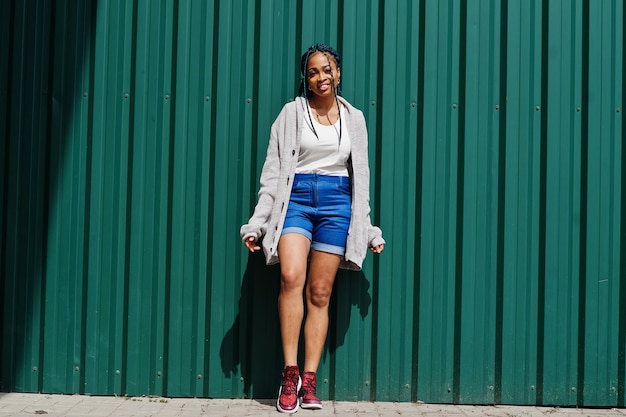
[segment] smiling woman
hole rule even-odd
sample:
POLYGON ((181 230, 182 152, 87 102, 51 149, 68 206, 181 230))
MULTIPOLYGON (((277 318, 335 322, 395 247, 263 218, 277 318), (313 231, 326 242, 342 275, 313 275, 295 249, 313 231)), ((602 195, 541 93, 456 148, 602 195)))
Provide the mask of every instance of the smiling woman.
POLYGON ((372 226, 369 215, 369 173, 367 149, 367 131, 363 114, 341 97, 338 89, 341 73, 341 57, 334 49, 318 43, 307 50, 301 57, 302 83, 298 98, 285 106, 273 125, 265 163, 263 168, 258 202, 249 223, 241 227, 241 237, 251 252, 261 249, 256 242, 263 236, 263 247, 268 264, 280 262, 281 286, 279 297, 279 313, 284 366, 277 402, 277 410, 293 414, 298 408, 319 409, 323 406, 316 393, 316 374, 327 335, 329 321, 328 312, 333 285, 339 268, 360 269, 368 247, 375 253, 381 253, 385 243, 379 228, 372 226), (300 330, 304 319, 305 350, 302 376, 297 360, 300 330), (303 298, 303 290, 306 296, 306 320, 303 298))
POLYGON ((303 95, 309 100, 309 117, 312 111, 319 123, 326 125, 333 125, 338 119, 341 124, 340 115, 340 108, 337 96, 341 96, 340 83, 341 71, 340 67, 341 63, 341 57, 339 53, 332 48, 322 44, 316 44, 303 54, 301 63, 302 81, 300 88, 299 95, 303 95))

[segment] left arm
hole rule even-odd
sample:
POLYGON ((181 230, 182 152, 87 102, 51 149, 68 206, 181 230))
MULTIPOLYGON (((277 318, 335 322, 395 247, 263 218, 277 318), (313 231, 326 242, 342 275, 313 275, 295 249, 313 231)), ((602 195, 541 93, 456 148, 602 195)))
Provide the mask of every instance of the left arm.
POLYGON ((367 224, 367 240, 369 249, 374 253, 380 253, 384 250, 385 242, 382 236, 382 231, 379 227, 372 225, 370 215, 371 209, 370 204, 370 195, 369 191, 370 185, 370 179, 368 143, 368 136, 364 115, 360 112, 358 114, 358 124, 364 140, 362 144, 358 144, 361 157, 357 158, 356 165, 354 168, 356 174, 359 175, 361 184, 366 194, 366 199, 365 204, 367 224))

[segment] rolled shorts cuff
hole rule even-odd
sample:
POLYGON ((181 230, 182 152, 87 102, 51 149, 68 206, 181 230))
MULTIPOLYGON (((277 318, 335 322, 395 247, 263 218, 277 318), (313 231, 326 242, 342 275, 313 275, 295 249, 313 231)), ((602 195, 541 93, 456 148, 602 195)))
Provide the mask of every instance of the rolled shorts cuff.
POLYGON ((345 248, 333 245, 317 242, 312 242, 311 247, 311 249, 318 251, 323 252, 334 254, 342 256, 345 254, 345 248))
MULTIPOLYGON (((345 254, 345 248, 343 247, 333 245, 319 242, 311 242, 311 249, 316 251, 325 252, 342 256, 345 254)), ((282 230, 281 236, 287 234, 292 233, 296 233, 302 235, 306 237, 311 241, 312 237, 311 233, 305 229, 297 227, 289 227, 282 230)))
POLYGON ((297 227, 291 226, 293 227, 288 227, 283 229, 281 233, 281 236, 289 233, 297 233, 302 235, 306 237, 311 241, 312 239, 312 233, 307 230, 303 228, 297 227))

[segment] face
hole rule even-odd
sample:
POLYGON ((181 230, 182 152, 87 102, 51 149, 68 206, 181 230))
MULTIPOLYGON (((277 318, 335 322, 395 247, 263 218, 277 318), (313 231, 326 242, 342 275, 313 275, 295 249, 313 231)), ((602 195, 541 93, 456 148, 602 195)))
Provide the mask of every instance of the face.
POLYGON ((333 96, 334 94, 332 86, 333 79, 334 77, 334 88, 338 86, 340 79, 340 71, 337 67, 334 58, 329 54, 317 51, 310 55, 307 65, 306 74, 307 82, 310 89, 313 94, 319 96, 333 96))

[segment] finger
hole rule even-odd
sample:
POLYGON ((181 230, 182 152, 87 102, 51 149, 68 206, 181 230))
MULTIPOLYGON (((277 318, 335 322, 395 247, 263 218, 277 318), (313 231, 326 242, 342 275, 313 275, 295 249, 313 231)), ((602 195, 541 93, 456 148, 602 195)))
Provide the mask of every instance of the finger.
POLYGON ((382 245, 378 245, 374 247, 369 248, 373 251, 373 252, 378 254, 382 252, 384 248, 384 245, 380 244, 382 245))
POLYGON ((246 241, 244 242, 246 246, 249 250, 251 252, 262 249, 256 244, 256 240, 252 237, 246 241))

